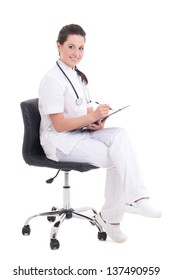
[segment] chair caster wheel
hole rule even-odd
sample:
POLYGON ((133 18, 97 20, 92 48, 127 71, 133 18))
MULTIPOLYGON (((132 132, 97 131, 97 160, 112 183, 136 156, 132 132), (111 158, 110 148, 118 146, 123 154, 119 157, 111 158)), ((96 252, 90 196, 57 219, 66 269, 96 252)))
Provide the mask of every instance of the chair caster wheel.
MULTIPOLYGON (((56 218, 55 216, 48 216, 47 219, 49 222, 55 222, 56 218)), ((56 211, 57 209, 57 208, 53 206, 51 210, 52 211, 56 211)))
POLYGON ((55 222, 56 218, 55 216, 48 216, 47 219, 49 222, 55 222))
POLYGON ((60 246, 60 244, 58 240, 56 239, 51 239, 50 242, 50 248, 53 250, 55 250, 59 248, 60 246))
POLYGON ((98 239, 104 241, 107 239, 107 233, 105 232, 98 232, 98 239))
POLYGON ((22 230, 22 234, 26 236, 30 235, 31 230, 29 225, 27 225, 23 227, 22 230))

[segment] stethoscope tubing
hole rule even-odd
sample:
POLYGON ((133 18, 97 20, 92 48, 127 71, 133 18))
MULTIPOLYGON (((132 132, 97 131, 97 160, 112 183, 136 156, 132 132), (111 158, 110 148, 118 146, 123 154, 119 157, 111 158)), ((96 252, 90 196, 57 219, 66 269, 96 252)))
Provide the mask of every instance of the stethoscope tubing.
POLYGON ((57 61, 56 62, 56 63, 59 68, 65 76, 71 85, 76 95, 77 99, 76 100, 76 104, 78 105, 82 105, 83 101, 83 99, 79 97, 79 96, 74 86, 71 81, 67 75, 61 67, 57 61))

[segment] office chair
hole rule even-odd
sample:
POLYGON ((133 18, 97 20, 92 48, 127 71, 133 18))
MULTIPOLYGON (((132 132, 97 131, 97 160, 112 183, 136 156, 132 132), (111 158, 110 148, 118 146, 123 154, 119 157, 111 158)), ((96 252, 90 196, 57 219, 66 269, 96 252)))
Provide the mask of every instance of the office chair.
POLYGON ((77 208, 77 209, 71 207, 70 202, 70 196, 69 173, 72 169, 73 170, 81 172, 86 172, 90 170, 98 168, 98 167, 91 165, 87 163, 71 162, 58 162, 48 159, 45 154, 40 144, 39 132, 40 122, 40 116, 38 108, 38 98, 22 101, 20 104, 23 118, 24 128, 24 132, 22 152, 23 158, 26 163, 31 166, 52 168, 58 170, 56 176, 50 180, 47 180, 50 184, 53 180, 56 177, 60 170, 64 172, 63 200, 63 208, 52 207, 51 211, 46 212, 37 214, 30 217, 26 220, 23 228, 22 229, 22 235, 29 235, 31 231, 29 223, 31 219, 37 217, 42 216, 46 216, 49 221, 54 223, 51 230, 50 239, 50 249, 59 249, 60 243, 57 239, 58 230, 65 219, 69 219, 74 217, 87 220, 91 223, 89 224, 96 226, 98 230, 98 240, 106 240, 107 234, 103 230, 99 223, 95 220, 95 216, 97 212, 94 208, 86 207, 77 208), (92 215, 88 216, 83 213, 87 211, 91 211, 92 215))

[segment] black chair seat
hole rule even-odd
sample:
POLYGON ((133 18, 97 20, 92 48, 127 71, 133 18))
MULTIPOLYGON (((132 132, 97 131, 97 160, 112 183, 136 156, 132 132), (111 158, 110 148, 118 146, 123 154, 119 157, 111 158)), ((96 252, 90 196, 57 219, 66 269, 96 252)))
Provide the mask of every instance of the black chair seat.
POLYGON ((44 155, 33 155, 31 156, 30 156, 27 163, 30 165, 41 167, 44 167, 56 169, 60 169, 63 171, 68 171, 73 170, 81 172, 84 172, 89 171, 89 170, 98 168, 98 167, 91 165, 87 163, 73 162, 57 162, 49 159, 44 155))

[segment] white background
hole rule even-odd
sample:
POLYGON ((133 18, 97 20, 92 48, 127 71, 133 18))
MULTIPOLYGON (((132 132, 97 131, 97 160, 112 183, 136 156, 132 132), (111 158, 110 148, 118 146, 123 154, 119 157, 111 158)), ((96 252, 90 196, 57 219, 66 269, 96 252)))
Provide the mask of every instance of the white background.
MULTIPOLYGON (((105 271, 97 276, 80 276, 84 279, 112 279, 116 276, 106 275, 106 267, 111 266, 159 266, 161 270, 160 276, 150 276, 151 279, 170 279, 172 261, 168 254, 173 248, 173 232, 171 227, 173 210, 172 201, 172 158, 173 154, 172 143, 172 101, 171 97, 173 90, 172 80, 173 74, 173 12, 172 1, 148 0, 105 1, 101 0, 90 1, 84 0, 29 0, 7 0, 0 3, 0 70, 1 80, 0 84, 1 104, 1 186, 0 190, 1 224, 1 274, 7 279, 26 279, 26 276, 13 276, 13 269, 19 266, 26 268, 34 267, 41 268, 65 268, 69 265, 74 268, 96 268, 105 271), (60 249, 56 251, 49 250, 49 236, 51 225, 43 218, 39 218, 32 221, 31 226, 32 234, 28 237, 22 237, 21 230, 27 217, 38 212, 47 211, 54 205, 61 205, 62 197, 63 174, 51 185, 46 185, 45 180, 54 175, 54 170, 50 170, 27 166, 23 160, 21 152, 23 133, 23 125, 20 108, 20 102, 24 100, 37 97, 40 80, 47 70, 53 66, 58 56, 55 42, 60 28, 69 23, 78 23, 85 29, 87 36, 84 58, 79 67, 88 77, 93 100, 109 103, 113 107, 130 104, 129 108, 122 112, 115 115, 107 121, 107 126, 123 126, 130 132, 139 160, 144 179, 151 194, 151 202, 162 210, 164 216, 160 219, 149 219, 126 214, 122 226, 123 231, 129 236, 125 244, 116 244, 110 241, 102 242, 97 241, 97 230, 84 221, 72 219, 64 223, 59 233, 60 249)), ((72 172, 70 178, 72 187, 72 207, 90 205, 100 210, 104 197, 104 189, 105 169, 83 173, 72 172)), ((143 277, 125 275, 117 279, 143 279, 143 277)), ((43 279, 58 279, 57 276, 40 276, 43 279)), ((39 276, 31 276, 36 280, 39 276)))

